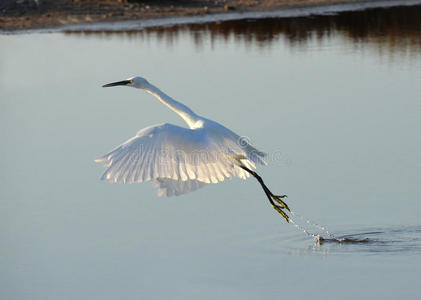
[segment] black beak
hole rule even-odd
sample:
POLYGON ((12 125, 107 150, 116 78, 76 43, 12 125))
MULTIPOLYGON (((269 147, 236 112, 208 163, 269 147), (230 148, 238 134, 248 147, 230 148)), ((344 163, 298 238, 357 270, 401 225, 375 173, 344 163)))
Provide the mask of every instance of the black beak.
POLYGON ((124 81, 120 81, 107 84, 106 84, 101 87, 108 87, 119 86, 123 86, 131 83, 131 81, 129 80, 122 80, 124 81))

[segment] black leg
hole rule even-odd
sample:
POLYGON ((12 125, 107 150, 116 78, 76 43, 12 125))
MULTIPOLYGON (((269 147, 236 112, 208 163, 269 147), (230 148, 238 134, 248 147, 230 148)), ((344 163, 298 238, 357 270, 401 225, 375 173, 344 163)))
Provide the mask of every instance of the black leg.
POLYGON ((240 165, 240 167, 249 173, 254 177, 255 177, 262 187, 273 208, 285 218, 287 222, 289 222, 289 218, 287 214, 282 210, 285 209, 289 211, 291 211, 290 210, 287 204, 283 201, 280 199, 287 197, 286 195, 282 195, 278 196, 273 194, 268 188, 263 181, 263 180, 257 173, 242 165, 240 165), (274 201, 276 201, 279 205, 275 204, 274 201))

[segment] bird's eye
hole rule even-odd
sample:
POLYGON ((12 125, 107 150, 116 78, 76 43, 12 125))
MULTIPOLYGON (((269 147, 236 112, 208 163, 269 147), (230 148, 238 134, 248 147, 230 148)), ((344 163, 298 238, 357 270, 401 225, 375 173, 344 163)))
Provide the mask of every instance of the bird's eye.
POLYGON ((129 83, 132 84, 133 82, 133 80, 129 80, 129 83))

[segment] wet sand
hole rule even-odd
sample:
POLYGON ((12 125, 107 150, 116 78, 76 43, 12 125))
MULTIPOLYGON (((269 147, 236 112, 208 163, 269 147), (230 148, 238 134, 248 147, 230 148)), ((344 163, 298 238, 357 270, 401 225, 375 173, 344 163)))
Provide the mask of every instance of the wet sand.
POLYGON ((0 5, 0 29, 7 31, 59 27, 65 25, 120 21, 125 20, 146 20, 188 16, 205 16, 215 14, 239 12, 268 11, 294 7, 305 7, 349 3, 357 3, 378 2, 378 0, 296 0, 203 0, 166 1, 164 0, 152 1, 128 0, 54 0, 4 0, 0 5))

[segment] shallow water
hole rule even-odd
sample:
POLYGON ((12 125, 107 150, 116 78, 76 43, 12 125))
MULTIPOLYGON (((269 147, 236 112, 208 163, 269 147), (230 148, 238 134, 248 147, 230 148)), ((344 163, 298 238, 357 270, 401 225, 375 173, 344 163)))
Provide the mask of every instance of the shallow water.
POLYGON ((0 236, 3 246, 0 250, 0 299, 274 299, 278 298, 355 299, 416 299, 421 292, 418 282, 421 268, 420 180, 421 76, 421 7, 410 7, 345 13, 338 16, 240 21, 197 25, 184 25, 122 33, 93 33, 77 32, 0 36, 0 137, 2 144, 0 151, 0 236), (183 123, 178 117, 147 94, 125 88, 101 89, 102 84, 141 74, 200 114, 220 122, 251 141, 268 154, 268 167, 258 169, 269 188, 276 194, 287 194, 286 203, 304 218, 294 217, 309 232, 325 238, 321 243, 286 222, 269 205, 257 182, 233 179, 177 198, 158 198, 151 184, 112 185, 98 180, 104 170, 92 161, 135 134, 138 129, 161 122, 183 123), (335 241, 318 228, 306 222, 307 218, 327 228, 340 242, 335 241))

